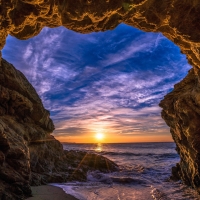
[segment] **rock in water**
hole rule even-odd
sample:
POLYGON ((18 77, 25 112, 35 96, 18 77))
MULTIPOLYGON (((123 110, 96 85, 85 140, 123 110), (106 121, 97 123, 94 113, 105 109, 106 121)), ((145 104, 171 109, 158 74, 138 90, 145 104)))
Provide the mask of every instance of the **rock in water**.
POLYGON ((60 142, 55 139, 51 134, 54 129, 53 123, 49 116, 49 112, 45 110, 40 99, 35 90, 20 71, 16 70, 13 66, 3 59, 2 60, 0 70, 0 199, 5 200, 23 199, 31 195, 30 185, 39 185, 51 182, 62 182, 70 180, 86 180, 86 175, 88 170, 95 170, 97 169, 106 172, 112 171, 118 169, 116 164, 101 156, 93 154, 87 154, 83 152, 63 151, 63 148, 60 142))

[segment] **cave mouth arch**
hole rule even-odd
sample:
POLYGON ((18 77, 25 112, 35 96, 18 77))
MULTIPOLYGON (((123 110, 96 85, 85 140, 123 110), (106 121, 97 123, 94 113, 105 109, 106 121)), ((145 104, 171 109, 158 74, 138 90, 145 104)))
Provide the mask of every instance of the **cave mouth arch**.
POLYGON ((62 141, 67 142, 82 142, 86 141, 95 142, 93 135, 98 132, 103 132, 108 135, 105 142, 165 142, 171 141, 168 129, 160 117, 160 110, 158 105, 163 96, 172 90, 173 85, 185 77, 190 67, 187 63, 185 56, 181 54, 179 48, 160 34, 152 33, 146 33, 128 26, 124 24, 120 24, 117 28, 111 31, 102 32, 83 35, 66 29, 62 27, 51 29, 45 28, 37 37, 24 41, 20 41, 12 37, 8 37, 7 44, 3 50, 3 57, 13 63, 18 69, 22 71, 37 90, 44 103, 45 107, 51 111, 53 119, 56 124, 55 136, 62 141), (79 141, 74 140, 73 134, 80 137, 79 141), (19 49, 23 49, 21 53, 19 49), (112 137, 116 137, 115 141, 112 137))
POLYGON ((199 51, 200 35, 199 17, 200 7, 198 1, 194 0, 190 1, 178 1, 180 0, 158 2, 151 0, 139 0, 135 1, 129 0, 125 1, 121 0, 117 1, 111 0, 103 2, 101 0, 93 1, 78 0, 70 1, 46 1, 40 0, 36 1, 28 0, 23 0, 15 2, 4 0, 1 3, 1 16, 0 45, 1 50, 5 44, 6 37, 10 34, 20 39, 28 39, 38 34, 44 26, 53 27, 63 25, 68 28, 82 33, 112 29, 122 22, 148 32, 161 32, 169 39, 180 47, 182 52, 186 55, 189 62, 193 68, 185 79, 175 86, 175 89, 159 104, 163 109, 162 116, 170 127, 173 138, 178 146, 177 150, 180 154, 181 160, 179 164, 175 170, 179 175, 183 182, 193 187, 199 191, 200 186, 199 157, 199 145, 200 141, 199 136, 199 115, 200 111, 199 82, 199 68, 200 56, 199 51))
MULTIPOLYGON (((107 64, 105 68, 111 69, 115 66, 119 67, 113 71, 109 71, 103 70, 106 72, 103 76, 105 79, 104 82, 100 82, 102 83, 95 86, 98 86, 101 90, 108 92, 108 88, 112 88, 113 86, 112 84, 110 85, 105 85, 105 80, 110 84, 111 80, 104 77, 106 77, 106 73, 108 73, 109 74, 108 78, 112 73, 112 77, 117 77, 117 81, 120 82, 120 78, 124 81, 117 85, 122 88, 129 92, 131 91, 126 89, 128 88, 123 88, 123 84, 127 86, 127 83, 131 83, 131 79, 135 77, 139 77, 142 79, 137 79, 137 83, 135 82, 131 84, 133 85, 129 85, 129 89, 136 84, 138 84, 140 80, 144 79, 148 75, 145 75, 144 71, 148 73, 149 77, 153 76, 150 82, 149 80, 148 86, 149 84, 151 89, 152 85, 151 87, 151 81, 154 81, 156 82, 157 86, 158 87, 162 85, 162 82, 166 82, 164 81, 167 80, 170 82, 170 87, 166 88, 166 93, 171 91, 172 89, 172 85, 178 81, 174 75, 180 75, 179 78, 181 79, 185 76, 186 72, 189 68, 187 63, 185 59, 185 62, 179 61, 186 58, 184 56, 180 54, 179 49, 177 49, 173 50, 172 43, 168 41, 168 43, 166 42, 165 44, 165 39, 163 39, 164 37, 158 34, 154 37, 152 32, 148 34, 152 35, 150 37, 145 39, 142 35, 146 33, 140 33, 137 37, 137 42, 142 42, 140 43, 136 43, 131 46, 131 42, 126 40, 129 37, 124 37, 122 33, 123 32, 119 27, 122 26, 127 26, 122 24, 123 25, 119 25, 118 30, 122 37, 120 41, 118 45, 120 45, 121 41, 123 45, 125 44, 126 48, 130 50, 128 60, 132 61, 136 63, 136 61, 131 60, 136 57, 138 62, 143 63, 150 63, 153 65, 152 61, 156 60, 157 64, 157 65, 154 70, 154 73, 151 73, 150 70, 149 66, 145 65, 143 65, 145 69, 146 70, 142 71, 139 70, 139 66, 135 72, 137 71, 139 72, 134 75, 133 73, 131 76, 127 76, 127 74, 130 74, 131 70, 127 71, 123 68, 122 67, 121 65, 126 68, 132 64, 128 63, 123 63, 124 58, 119 58, 123 55, 126 59, 127 55, 127 54, 119 53, 120 52, 119 50, 117 55, 113 56, 113 52, 112 48, 113 42, 109 43, 111 44, 106 43, 106 45, 102 42, 107 42, 105 38, 96 39, 90 34, 92 37, 85 39, 83 43, 85 42, 86 43, 90 42, 90 45, 95 44, 96 40, 105 46, 110 47, 104 51, 104 54, 97 54, 96 57, 92 57, 91 61, 93 61, 98 57, 104 56, 104 58, 106 54, 107 58, 115 58, 113 60, 114 64, 111 63, 107 64), (176 55, 170 54, 167 59, 168 63, 168 64, 164 64, 159 61, 163 61, 163 56, 167 51, 167 50, 171 51, 171 50, 175 52, 176 55), (164 73, 168 75, 166 76, 162 76, 163 79, 158 81, 155 81, 157 79, 159 75, 163 74, 163 70, 166 66, 164 73), (142 54, 137 50, 139 50, 141 49, 143 50, 142 55, 143 53, 143 58, 138 58, 139 56, 137 55, 142 54), (150 41, 154 44, 152 44, 145 46, 144 45, 146 41, 150 41), (156 52, 154 56, 149 56, 150 52, 154 52, 155 51, 156 52), (152 58, 150 60, 146 60, 145 56, 147 55, 152 58), (107 88, 101 88, 102 84, 103 85, 107 86, 107 88), (109 49, 110 51, 110 57, 109 57, 107 53, 109 49), (119 61, 120 66, 116 64, 116 60, 119 61), (183 72, 180 73, 180 69, 183 69, 183 72), (169 65, 173 68, 169 69, 169 65), (134 47, 138 47, 136 49, 132 48, 134 47), (121 73, 121 74, 115 72, 117 71, 121 73), (128 42, 127 43, 123 43, 124 41, 128 42), (158 47, 158 50, 155 49, 158 47), (123 78, 128 78, 129 79, 125 79, 123 78), (163 47, 164 45, 164 48, 160 48, 163 47), (178 65, 179 67, 176 66, 178 65)), ((41 96, 43 100, 43 101, 47 101, 48 104, 48 98, 51 98, 50 97, 55 100, 59 98, 55 96, 51 96, 51 94, 47 91, 51 91, 51 87, 46 83, 45 82, 46 78, 43 75, 48 71, 49 75, 48 79, 50 79, 55 90, 56 93, 57 91, 56 85, 62 85, 63 83, 62 81, 56 80, 59 82, 53 82, 54 77, 51 77, 50 74, 52 75, 59 70, 66 64, 63 60, 60 64, 59 62, 59 67, 52 59, 51 61, 52 58, 46 60, 44 59, 50 55, 47 54, 50 54, 55 60, 55 58, 60 59, 59 55, 56 55, 56 52, 59 52, 61 54, 67 53, 69 55, 69 59, 71 59, 71 63, 68 63, 70 67, 73 66, 73 56, 68 52, 62 51, 58 49, 56 49, 61 43, 54 41, 59 41, 63 42, 65 40, 58 34, 61 34, 63 30, 57 29, 52 35, 51 33, 49 38, 48 38, 46 33, 48 33, 48 29, 46 27, 42 32, 43 35, 45 39, 43 40, 38 40, 38 42, 33 42, 34 39, 31 39, 32 42, 29 43, 28 41, 22 41, 23 45, 23 54, 17 56, 16 52, 21 52, 15 48, 14 49, 16 56, 16 61, 20 61, 20 65, 25 68, 25 73, 31 73, 26 76, 29 76, 32 83, 38 79, 39 79, 41 83, 35 82, 36 89, 37 87, 41 90, 39 90, 40 95, 45 94, 47 95, 41 96), (32 68, 35 65, 36 70, 27 70, 27 65, 28 63, 32 63, 32 68), (49 72, 50 67, 50 62, 52 65, 52 63, 57 67, 50 71, 49 72), (37 71, 44 62, 44 66, 43 71, 37 72, 37 71), (44 43, 46 45, 45 50, 39 47, 44 43), (47 41, 50 41, 51 46, 48 46, 49 42, 47 41), (39 49, 40 50, 37 54, 37 56, 36 57, 36 53, 39 49), (38 62, 34 62, 39 60, 42 64, 38 62), (20 60, 20 56, 24 58, 20 60), (40 83, 43 87, 40 88, 40 83), (40 61, 39 58, 43 58, 40 61), (43 55, 43 51, 45 52, 43 55)), ((162 112, 162 115, 170 127, 173 127, 174 117, 177 119, 176 113, 174 114, 173 112, 174 106, 171 113, 167 113, 169 108, 171 109, 170 105, 172 107, 174 102, 176 102, 178 97, 179 97, 179 91, 186 85, 185 82, 190 84, 194 84, 194 82, 190 81, 192 76, 192 80, 195 80, 194 76, 194 71, 190 69, 190 72, 188 76, 189 78, 184 79, 181 83, 176 85, 174 90, 178 89, 178 95, 176 95, 176 91, 175 91, 175 95, 176 100, 174 101, 172 94, 174 93, 174 91, 173 91, 164 99, 167 99, 167 103, 165 100, 161 102, 160 106, 165 108, 162 112)), ((178 152, 181 156, 181 161, 177 166, 173 168, 173 173, 174 177, 179 178, 181 178, 184 182, 185 183, 189 185, 193 185, 193 187, 196 187, 196 183, 190 182, 188 179, 188 175, 190 176, 195 171, 196 174, 196 169, 193 169, 186 175, 184 171, 182 171, 181 166, 181 165, 185 165, 185 155, 181 154, 181 147, 182 149, 184 145, 188 146, 187 145, 186 143, 179 142, 181 141, 179 135, 177 138, 177 136, 173 129, 171 129, 171 131, 173 138, 178 145, 177 148, 178 152)), ((152 128, 153 130, 154 128, 153 133, 155 133, 155 123, 158 123, 158 117, 157 119, 158 114, 158 110, 155 109, 155 107, 150 107, 148 111, 152 113, 148 113, 149 117, 146 121, 149 121, 150 118, 155 117, 154 122, 150 124, 152 125, 153 124, 152 128)), ((96 73, 94 69, 95 67, 91 65, 91 62, 88 63, 86 62, 82 64, 86 67, 80 70, 82 74, 87 73, 85 74, 91 73, 91 71, 96 73)), ((70 70, 73 68, 69 68, 67 69, 62 69, 65 70, 65 74, 60 71, 59 75, 62 79, 63 77, 61 76, 65 75, 75 77, 76 77, 78 72, 70 70)), ((84 51, 84 52, 81 57, 87 57, 89 54, 90 58, 91 56, 97 49, 102 49, 97 46, 99 45, 91 47, 92 51, 87 51, 87 48, 83 47, 84 51)), ((161 98, 164 96, 162 87, 161 89, 160 87, 159 91, 153 91, 154 95, 160 95, 161 93, 161 98)), ((76 127, 72 126, 67 131, 72 132, 81 131, 85 128, 78 129, 78 131, 76 127)), ((137 85, 137 88, 142 89, 148 90, 150 88, 145 88, 140 86, 147 84, 143 82, 142 84, 137 85)), ((143 116, 141 115, 143 117, 146 115, 143 113, 145 109, 140 108, 134 112, 140 112, 144 114, 143 116)), ((143 101, 141 97, 140 101, 144 103, 144 99, 153 99, 146 96, 145 98, 143 95, 144 98, 143 101)), ((55 114, 55 118, 56 118, 56 114, 60 112, 58 108, 54 110, 55 114)), ((67 42, 68 45, 74 41, 70 38, 67 42)), ((102 127, 102 123, 98 123, 95 124, 97 128, 98 126, 102 127)), ((9 40, 11 40, 10 42, 14 44, 14 43, 11 38, 9 36, 8 40, 8 44, 9 44, 9 40)), ((63 131, 67 130, 65 129, 63 130, 58 130, 57 134, 58 132, 62 133, 60 135, 62 136, 63 131)), ((179 124, 182 130, 182 121, 177 123, 179 127, 179 124)), ((98 117, 103 119, 104 115, 103 116, 101 112, 98 117)), ((163 122, 159 122, 161 128, 164 127, 163 122)), ((95 80, 98 80, 98 78, 94 76, 90 76, 95 80)), ((9 51, 9 48, 6 50, 6 46, 3 52, 4 56, 4 52, 9 51)), ((187 137, 186 139, 185 136, 180 136, 184 138, 184 142, 187 141, 187 137)), ((195 174, 193 174, 194 180, 196 181, 197 179, 195 174)), ((129 112, 131 108, 128 107, 129 110, 127 110, 127 106, 125 112, 129 112)), ((84 93, 84 87, 79 88, 83 91, 80 91, 84 93)), ((138 33, 139 31, 134 30, 137 31, 133 33, 133 35, 138 33)), ((81 81, 81 76, 79 71, 79 78, 81 81)), ((86 87, 89 83, 83 83, 86 87)), ((127 99, 123 99, 123 101, 127 103, 127 99)), ((101 101, 100 104, 95 107, 97 107, 103 104, 101 101)), ((139 130, 136 126, 136 133, 139 130)), ((146 128, 146 131, 149 132, 149 128, 146 128)), ((150 105, 146 104, 146 109, 150 105)), ((188 118, 184 115, 184 120, 188 118)), ((186 147, 187 150, 190 151, 190 148, 186 147)), ((78 59, 76 58, 80 55, 76 55, 75 59, 78 59)), ((124 133, 128 135, 126 131, 125 129, 124 133)), ((69 31, 70 32, 68 36, 73 33, 69 31)), ((183 108, 186 104, 181 104, 179 105, 184 105, 183 108)), ((64 124, 60 123, 61 127, 64 124)), ((99 34, 97 33, 92 33, 97 35, 99 34)), ((79 95, 78 97, 73 97, 79 99, 79 95)), ((130 27, 126 29, 132 29, 130 27)), ((113 37, 116 37, 115 33, 113 37)), ((73 45, 70 49, 71 51, 72 49, 73 45)), ((119 96, 122 94, 116 94, 119 96)), ((182 100, 181 103, 185 103, 182 100)), ((114 85, 117 86, 116 82, 114 85)), ((141 127, 141 122, 139 126, 141 127)), ((79 62, 78 64, 80 64, 80 59, 79 62)), ((59 119, 63 117, 61 115, 61 117, 59 119)), ((130 118, 126 121, 130 120, 130 118)), ((161 120, 160 116, 159 120, 161 120)), ((175 129, 177 128, 175 125, 175 129)), ((36 37, 40 37, 40 34, 39 36, 36 37)), ((9 58, 6 59, 10 60, 9 58)), ((131 38, 130 35, 129 38, 131 38)), ((22 48, 22 46, 19 47, 22 48)), ((74 111, 77 112, 77 110, 74 111)), ((121 114, 124 115, 124 113, 121 114)), ((133 129, 130 130, 133 131, 133 129)), ((142 130, 145 131, 145 129, 142 130)), ((190 157, 187 158, 190 159, 190 157)), ((195 159, 194 162, 196 162, 195 159)), ((73 37, 72 35, 71 38, 73 37)), ((81 40, 83 39, 82 37, 81 40)), ((90 98, 91 100, 91 95, 90 98)))

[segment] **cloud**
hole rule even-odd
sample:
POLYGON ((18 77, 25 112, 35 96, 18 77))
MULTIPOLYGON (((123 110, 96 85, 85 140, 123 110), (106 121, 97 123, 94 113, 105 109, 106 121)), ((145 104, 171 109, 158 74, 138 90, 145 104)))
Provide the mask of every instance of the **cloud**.
POLYGON ((159 101, 163 98, 164 95, 172 90, 174 84, 182 79, 187 73, 190 67, 187 63, 185 56, 181 54, 179 48, 166 39, 163 35, 154 33, 145 33, 121 23, 115 30, 84 35, 60 27, 54 29, 44 28, 39 35, 26 41, 20 41, 10 36, 8 37, 7 44, 3 51, 3 57, 14 64, 17 68, 23 72, 36 89, 40 96, 45 106, 50 112, 56 126, 55 135, 66 135, 71 136, 84 134, 102 129, 112 132, 119 135, 158 134, 164 134, 169 131, 160 115, 161 110, 158 106, 159 101))

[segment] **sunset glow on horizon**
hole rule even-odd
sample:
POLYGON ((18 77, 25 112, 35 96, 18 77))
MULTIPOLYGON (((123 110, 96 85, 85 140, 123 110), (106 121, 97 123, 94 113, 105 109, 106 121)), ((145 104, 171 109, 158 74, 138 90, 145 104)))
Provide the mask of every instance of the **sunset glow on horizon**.
POLYGON ((173 141, 172 137, 168 134, 164 135, 158 135, 156 138, 154 134, 151 135, 151 133, 148 135, 143 136, 137 135, 133 136, 133 135, 128 136, 111 134, 108 133, 102 140, 97 140, 96 137, 90 133, 82 136, 55 136, 56 139, 63 143, 67 142, 74 143, 131 143, 150 142, 173 142, 173 141))

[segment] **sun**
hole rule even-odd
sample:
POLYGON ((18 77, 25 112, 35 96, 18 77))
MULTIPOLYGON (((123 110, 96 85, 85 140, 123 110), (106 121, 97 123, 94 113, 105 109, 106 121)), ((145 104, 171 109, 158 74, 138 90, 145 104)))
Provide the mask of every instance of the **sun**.
POLYGON ((102 133, 96 133, 95 138, 98 140, 102 140, 104 138, 104 134, 102 133))

